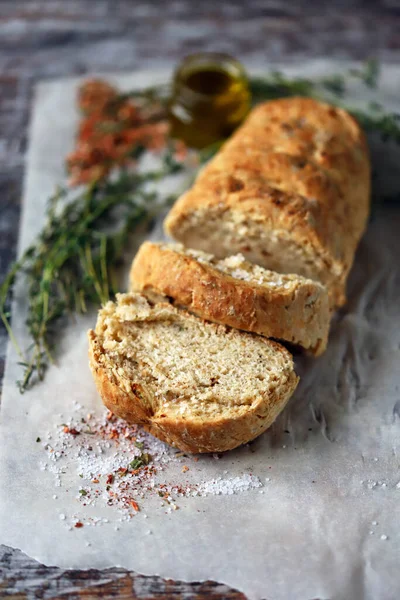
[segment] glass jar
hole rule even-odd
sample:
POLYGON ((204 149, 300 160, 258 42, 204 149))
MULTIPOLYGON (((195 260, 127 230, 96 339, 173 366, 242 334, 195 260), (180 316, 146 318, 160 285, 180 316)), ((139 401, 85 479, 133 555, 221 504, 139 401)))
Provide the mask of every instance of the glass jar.
POLYGON ((172 95, 169 105, 169 115, 172 137, 181 139, 189 146, 195 148, 202 148, 228 137, 243 120, 249 111, 250 105, 250 94, 247 76, 241 64, 236 60, 228 55, 217 53, 201 53, 187 56, 179 66, 174 77, 172 95))

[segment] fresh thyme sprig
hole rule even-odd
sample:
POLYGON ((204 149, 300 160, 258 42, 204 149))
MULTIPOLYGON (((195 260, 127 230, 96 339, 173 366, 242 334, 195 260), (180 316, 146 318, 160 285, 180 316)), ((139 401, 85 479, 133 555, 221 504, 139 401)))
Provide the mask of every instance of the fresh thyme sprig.
POLYGON ((250 87, 254 104, 262 101, 297 95, 313 97, 323 100, 327 99, 351 113, 367 132, 379 134, 384 141, 393 141, 400 144, 400 115, 395 113, 385 111, 378 103, 372 103, 366 109, 356 108, 347 105, 343 100, 348 90, 349 83, 353 80, 359 80, 368 88, 373 90, 378 88, 380 70, 379 63, 374 59, 370 59, 361 69, 351 69, 342 74, 335 74, 313 80, 305 78, 294 78, 288 77, 279 72, 272 72, 267 76, 250 78, 250 87), (333 100, 327 97, 327 93, 333 96, 333 100))
MULTIPOLYGON (((167 152, 161 169, 142 174, 122 172, 116 180, 107 180, 93 184, 73 199, 64 203, 67 193, 65 189, 59 189, 49 201, 46 224, 36 240, 13 265, 0 288, 0 315, 19 356, 20 364, 23 368, 23 377, 18 383, 21 392, 25 391, 33 381, 33 376, 42 380, 48 363, 53 362, 52 350, 54 335, 64 317, 69 314, 86 312, 88 304, 104 304, 116 290, 115 269, 120 261, 130 233, 140 223, 152 217, 160 209, 155 192, 146 191, 148 184, 180 170, 181 166, 167 152), (33 345, 26 351, 21 349, 13 333, 6 308, 15 280, 21 272, 26 278, 28 304, 26 325, 33 345)), ((168 197, 163 200, 162 207, 170 204, 175 198, 168 197)))
POLYGON ((365 65, 359 69, 351 69, 346 72, 342 73, 333 74, 313 80, 301 77, 289 77, 276 70, 265 76, 250 77, 250 87, 254 104, 263 101, 278 98, 298 95, 303 96, 321 97, 326 91, 331 93, 337 97, 343 97, 348 89, 348 85, 351 80, 357 79, 362 81, 366 87, 373 89, 378 86, 379 75, 380 71, 378 62, 374 58, 365 63, 365 65))

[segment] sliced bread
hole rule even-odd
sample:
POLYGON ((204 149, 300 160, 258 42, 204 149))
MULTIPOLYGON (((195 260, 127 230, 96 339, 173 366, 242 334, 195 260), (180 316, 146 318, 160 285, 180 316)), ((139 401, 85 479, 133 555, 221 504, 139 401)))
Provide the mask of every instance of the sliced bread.
POLYGON ((109 302, 100 310, 95 331, 89 331, 89 352, 91 369, 99 392, 105 404, 111 411, 129 422, 142 424, 152 434, 174 446, 188 452, 219 452, 234 448, 255 438, 268 428, 283 408, 295 389, 298 381, 290 353, 278 343, 265 338, 204 321, 167 303, 151 303, 143 295, 133 294, 118 294, 116 303, 109 302))
POLYGON ((236 328, 289 342, 307 349, 316 355, 321 354, 326 347, 330 321, 330 315, 328 294, 323 284, 295 275, 282 275, 247 262, 241 254, 221 260, 200 251, 186 249, 181 245, 168 245, 145 242, 139 250, 132 265, 130 276, 131 289, 144 294, 151 299, 169 298, 173 303, 205 319, 236 328))

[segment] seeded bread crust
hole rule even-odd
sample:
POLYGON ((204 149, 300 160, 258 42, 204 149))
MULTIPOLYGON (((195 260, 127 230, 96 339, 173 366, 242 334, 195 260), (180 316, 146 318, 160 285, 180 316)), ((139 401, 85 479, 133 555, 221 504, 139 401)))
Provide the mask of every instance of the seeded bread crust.
MULTIPOLYGON (((221 452, 232 449, 257 437, 269 427, 284 407, 297 386, 298 378, 294 372, 292 358, 288 351, 277 343, 260 337, 226 328, 216 324, 203 322, 195 317, 168 304, 148 305, 147 315, 141 309, 135 312, 135 304, 139 298, 141 305, 145 306, 146 300, 135 293, 118 296, 118 306, 110 302, 100 311, 95 331, 89 331, 89 362, 96 385, 105 405, 115 414, 129 422, 143 425, 145 429, 162 440, 186 452, 221 452), (117 353, 110 350, 120 323, 138 323, 139 327, 154 328, 155 323, 164 322, 171 323, 178 321, 189 326, 192 321, 213 335, 223 336, 224 343, 233 337, 243 345, 243 359, 246 360, 246 349, 252 346, 265 347, 280 367, 261 391, 255 392, 250 404, 236 404, 237 398, 232 397, 227 404, 207 413, 207 404, 195 404, 196 409, 180 416, 177 406, 179 399, 165 404, 153 394, 145 377, 132 377, 128 372, 127 365, 120 366, 117 353), (125 303, 130 305, 129 314, 123 317, 118 310, 125 303)), ((140 360, 133 337, 128 344, 129 360, 133 364, 140 360)), ((209 350, 205 347, 201 349, 207 359, 209 350)), ((217 401, 212 396, 209 401, 217 401)))
POLYGON ((145 242, 139 250, 132 265, 130 276, 131 290, 145 294, 148 298, 168 297, 178 306, 183 307, 202 318, 235 328, 286 341, 303 347, 318 356, 326 349, 330 319, 329 300, 326 288, 319 283, 297 276, 276 274, 262 269, 235 257, 242 268, 238 273, 253 273, 253 279, 242 280, 223 270, 224 262, 216 260, 213 256, 185 249, 181 246, 145 242), (266 281, 258 284, 254 281, 257 272, 261 272, 266 281))
POLYGON ((370 163, 365 136, 356 121, 345 111, 309 98, 294 97, 261 104, 254 108, 244 123, 200 173, 193 187, 177 201, 165 221, 166 232, 186 246, 212 253, 220 258, 240 252, 251 262, 276 271, 295 273, 320 281, 328 286, 333 307, 344 304, 346 280, 354 259, 355 250, 367 223, 370 201, 370 163))

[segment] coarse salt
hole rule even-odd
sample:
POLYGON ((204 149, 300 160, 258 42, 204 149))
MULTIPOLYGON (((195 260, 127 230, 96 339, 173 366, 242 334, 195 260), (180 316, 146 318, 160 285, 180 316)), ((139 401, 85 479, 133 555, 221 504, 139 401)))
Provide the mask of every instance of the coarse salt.
MULTIPOLYGON (((211 495, 232 495, 261 487, 262 483, 255 475, 247 473, 234 477, 220 477, 207 481, 185 481, 184 485, 176 482, 169 484, 165 482, 169 472, 175 479, 178 470, 178 477, 182 477, 182 462, 175 450, 136 426, 130 426, 108 412, 100 416, 85 412, 76 406, 73 419, 63 419, 64 423, 56 427, 51 446, 47 444, 42 447, 47 456, 47 461, 41 461, 38 467, 54 475, 54 485, 59 488, 66 484, 66 492, 70 489, 80 506, 79 513, 71 517, 71 521, 93 526, 103 526, 109 523, 125 522, 141 513, 142 504, 149 498, 161 496, 161 505, 168 514, 179 509, 177 502, 178 498, 189 498, 211 495), (96 507, 107 508, 109 518, 99 518, 92 515, 96 507), (149 456, 148 462, 142 459, 149 456), (75 490, 72 482, 75 477, 75 490)), ((196 478, 198 458, 184 458, 191 466, 187 469, 192 480, 196 478)), ((204 462, 213 458, 203 457, 202 464, 204 468, 204 462)), ((220 455, 214 453, 213 459, 221 459, 220 455)), ((67 517, 62 513, 59 518, 64 521, 67 517)), ((147 519, 147 514, 142 516, 147 519)))
POLYGON ((263 486, 259 478, 253 475, 245 474, 239 477, 234 477, 225 479, 218 477, 209 481, 200 484, 198 490, 201 496, 209 494, 216 495, 230 495, 256 488, 263 486))

